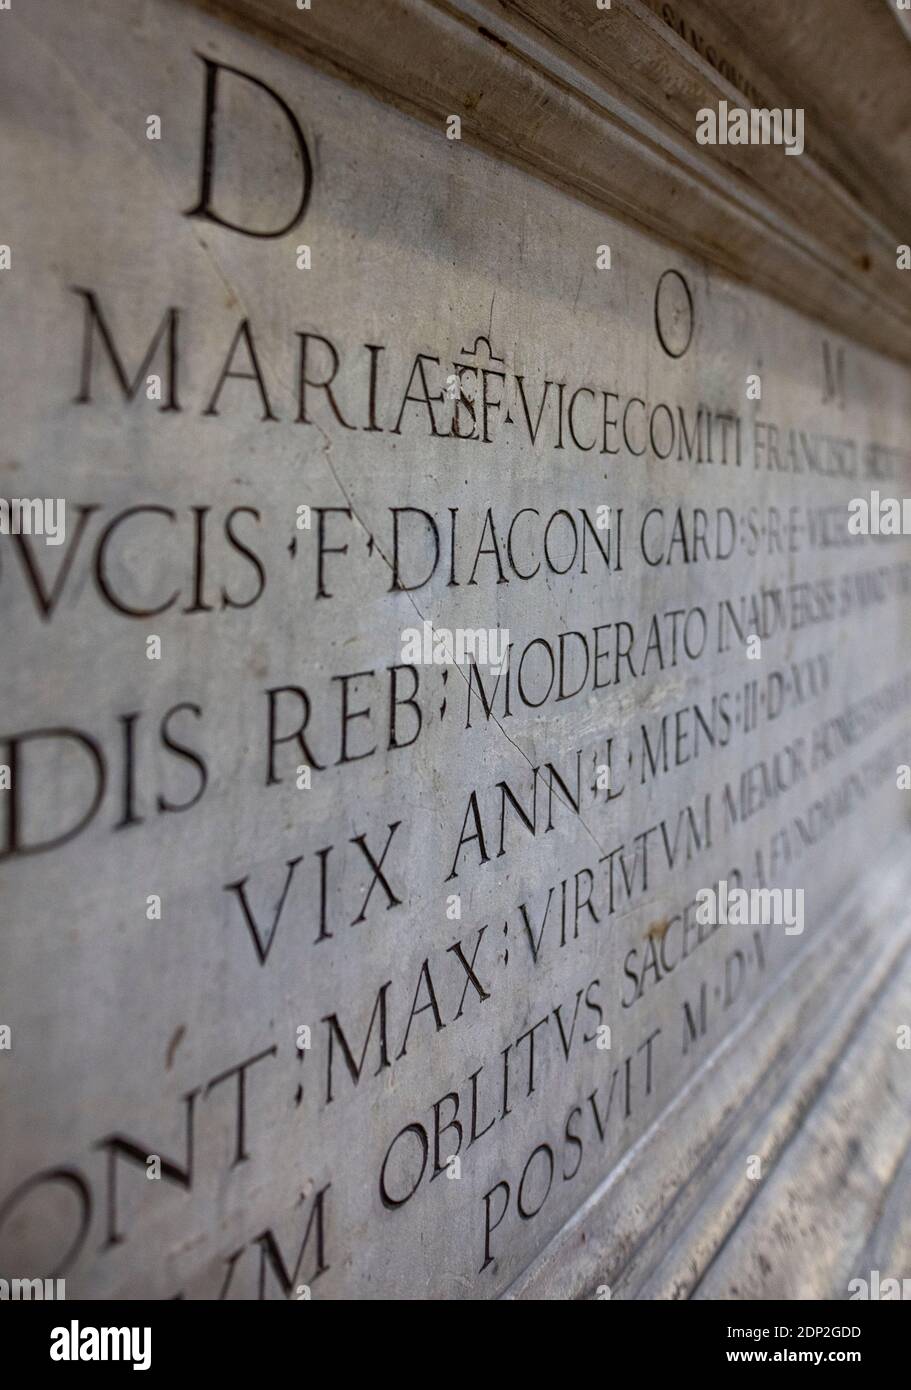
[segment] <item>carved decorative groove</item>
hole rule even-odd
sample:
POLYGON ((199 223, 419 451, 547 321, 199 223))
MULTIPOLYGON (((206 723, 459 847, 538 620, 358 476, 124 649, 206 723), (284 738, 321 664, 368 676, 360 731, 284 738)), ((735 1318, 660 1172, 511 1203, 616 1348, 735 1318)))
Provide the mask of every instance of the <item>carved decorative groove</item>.
MULTIPOLYGON (((586 0, 345 0, 300 11, 283 0, 190 0, 423 120, 443 126, 449 113, 461 115, 463 139, 616 216, 621 216, 886 354, 911 362, 911 278, 896 270, 896 245, 909 239, 873 167, 867 172, 840 147, 839 138, 813 111, 807 111, 807 148, 800 157, 786 157, 781 147, 698 146, 695 141, 696 111, 720 101, 748 105, 746 97, 643 0, 615 0, 610 12, 598 10, 586 0)), ((770 102, 798 107, 802 95, 780 91, 763 71, 749 78, 770 102)), ((894 64, 906 69, 911 89, 911 50, 884 12, 895 42, 894 64)), ((851 120, 862 99, 844 93, 851 120)), ((710 16, 716 7, 702 3, 697 13, 710 16)))

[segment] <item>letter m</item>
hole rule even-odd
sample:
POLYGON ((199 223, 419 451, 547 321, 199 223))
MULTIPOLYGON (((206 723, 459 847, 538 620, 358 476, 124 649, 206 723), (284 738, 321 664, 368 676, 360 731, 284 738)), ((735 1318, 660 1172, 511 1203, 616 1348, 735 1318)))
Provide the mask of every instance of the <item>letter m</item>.
POLYGON ((289 1273, 280 1248, 271 1230, 267 1228, 256 1240, 260 1247, 260 1262, 258 1298, 264 1300, 267 1264, 271 1268, 286 1298, 293 1296, 298 1275, 314 1222, 316 1220, 316 1263, 314 1272, 309 1281, 313 1282, 329 1268, 326 1262, 324 1219, 324 1198, 330 1187, 331 1182, 316 1195, 293 1271, 289 1273))
POLYGON ((166 346, 163 379, 167 387, 162 393, 161 411, 178 411, 178 348, 177 337, 179 310, 172 306, 167 309, 131 381, 94 292, 80 287, 72 287, 74 293, 82 296, 85 303, 80 389, 74 403, 89 403, 92 399, 92 376, 94 343, 97 336, 107 355, 117 381, 126 400, 132 402, 146 378, 149 369, 164 339, 166 346))
POLYGON ((332 1086, 334 1047, 336 1041, 340 1046, 349 1072, 356 1086, 362 1073, 374 1025, 379 1015, 379 1065, 374 1076, 390 1064, 388 1049, 386 996, 391 980, 379 988, 359 1061, 356 1061, 338 1019, 338 1014, 323 1017, 321 1021, 329 1025, 329 1038, 327 1070, 327 1105, 333 1099, 332 1086))

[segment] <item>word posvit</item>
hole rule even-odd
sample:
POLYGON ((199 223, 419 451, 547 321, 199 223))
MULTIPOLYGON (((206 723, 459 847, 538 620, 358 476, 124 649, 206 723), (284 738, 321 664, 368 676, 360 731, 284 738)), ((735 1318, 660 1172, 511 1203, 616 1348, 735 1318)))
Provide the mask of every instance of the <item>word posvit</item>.
POLYGON ((464 665, 471 656, 476 665, 489 666, 495 674, 501 674, 506 668, 510 632, 505 629, 457 629, 434 628, 430 621, 424 620, 421 629, 413 628, 405 629, 402 634, 402 661, 409 664, 453 664, 464 665))
POLYGON ((51 1330, 50 1358, 56 1361, 99 1361, 116 1360, 131 1361, 135 1370, 148 1370, 151 1364, 151 1328, 81 1327, 77 1320, 71 1320, 69 1327, 59 1326, 51 1330))
POLYGON ((712 889, 700 889, 696 897, 696 921, 701 925, 749 925, 784 924, 787 935, 802 934, 804 925, 804 889, 752 889, 734 888, 729 890, 727 880, 720 880, 717 893, 712 889))
POLYGON ((804 148, 804 109, 730 108, 726 101, 720 101, 717 112, 711 108, 701 108, 697 113, 696 139, 698 144, 732 144, 784 144, 786 155, 800 155, 804 148))
POLYGON ((61 545, 65 538, 65 498, 32 499, 24 498, 5 499, 0 497, 0 534, 10 534, 43 535, 49 545, 61 545))

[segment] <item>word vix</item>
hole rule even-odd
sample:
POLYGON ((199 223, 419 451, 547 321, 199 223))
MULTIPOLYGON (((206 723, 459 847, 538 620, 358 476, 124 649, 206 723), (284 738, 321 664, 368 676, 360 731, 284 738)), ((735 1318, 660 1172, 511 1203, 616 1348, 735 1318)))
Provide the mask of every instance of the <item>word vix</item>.
POLYGON ((457 629, 434 628, 430 621, 424 620, 421 629, 409 628, 402 632, 402 663, 414 665, 452 664, 465 665, 470 658, 478 666, 489 666, 494 674, 499 675, 506 671, 510 638, 508 629, 457 629))
POLYGON ((132 1362, 133 1370, 148 1370, 151 1364, 151 1328, 123 1327, 80 1327, 78 1320, 72 1320, 69 1327, 59 1326, 51 1330, 50 1358, 56 1361, 98 1361, 119 1360, 132 1362))
POLYGON ((717 112, 711 108, 702 108, 697 113, 696 140, 700 145, 785 144, 785 155, 800 155, 804 148, 804 109, 730 108, 727 101, 720 101, 717 112))
POLYGON ((65 538, 65 498, 26 499, 5 499, 0 497, 0 534, 6 535, 10 534, 43 535, 48 545, 61 545, 65 538))
POLYGON ((869 499, 855 498, 849 502, 848 533, 853 534, 892 535, 911 534, 911 498, 900 499, 889 497, 881 498, 880 492, 873 490, 869 499))
POLYGON ((802 934, 804 926, 804 889, 751 889, 735 888, 730 891, 726 880, 719 880, 717 895, 714 889, 700 889, 696 897, 696 921, 701 925, 747 925, 754 926, 770 924, 785 925, 786 935, 802 934))

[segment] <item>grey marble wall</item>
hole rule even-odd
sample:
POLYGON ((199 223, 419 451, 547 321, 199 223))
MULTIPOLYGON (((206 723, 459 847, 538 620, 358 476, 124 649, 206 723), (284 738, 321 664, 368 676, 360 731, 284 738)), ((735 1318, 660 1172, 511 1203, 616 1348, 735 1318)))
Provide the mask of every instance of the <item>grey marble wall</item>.
MULTIPOLYGON (((65 500, 65 536, 0 536, 0 760, 10 771, 0 798, 0 1022, 10 1030, 1 1058, 0 1247, 4 1274, 64 1273, 72 1297, 489 1297, 503 1293, 749 1015, 829 929, 840 901, 907 823, 909 563, 908 538, 849 534, 849 501, 908 492, 908 378, 906 369, 655 239, 216 19, 172 1, 45 3, 3 17, 4 162, 1 362, 3 496, 65 500), (801 928, 698 921, 697 893, 718 884, 802 891, 801 928), (426 634, 470 631, 508 647, 507 667, 442 660, 426 634)), ((624 1182, 631 1208, 645 1192, 634 1161, 624 1182)))

